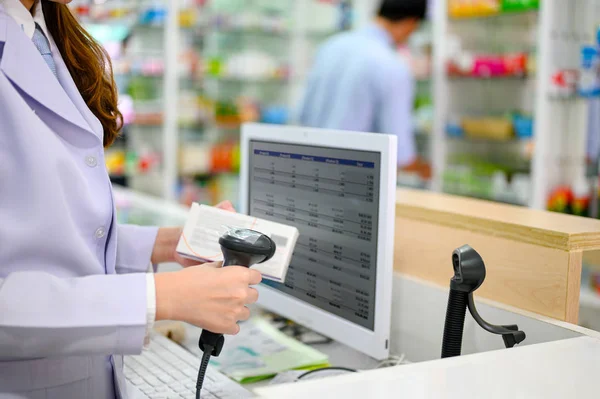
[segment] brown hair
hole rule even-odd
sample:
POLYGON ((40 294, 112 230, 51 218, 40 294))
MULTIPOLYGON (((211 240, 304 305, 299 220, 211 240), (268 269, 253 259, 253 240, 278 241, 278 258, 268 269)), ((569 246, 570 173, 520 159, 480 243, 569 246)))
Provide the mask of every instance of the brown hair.
POLYGON ((65 5, 46 0, 41 0, 44 16, 48 31, 54 39, 62 57, 78 89, 90 110, 100 121, 103 127, 104 135, 103 145, 108 148, 116 139, 122 126, 123 118, 117 107, 118 95, 112 71, 112 65, 108 55, 101 45, 83 28, 65 5))

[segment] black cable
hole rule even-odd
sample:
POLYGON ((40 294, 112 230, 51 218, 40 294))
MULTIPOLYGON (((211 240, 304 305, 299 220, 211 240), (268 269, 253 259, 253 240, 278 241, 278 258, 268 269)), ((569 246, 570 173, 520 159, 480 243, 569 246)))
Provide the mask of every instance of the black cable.
POLYGON ((459 356, 461 355, 462 342, 465 319, 469 294, 465 292, 458 291, 451 289, 449 294, 443 339, 442 346, 442 353, 441 357, 444 358, 459 356))
POLYGON ((196 399, 200 399, 202 387, 205 376, 211 356, 214 348, 209 345, 205 345, 205 350, 202 357, 201 364, 199 369, 196 387, 196 399))
POLYGON ((304 378, 309 375, 324 371, 336 370, 341 371, 345 371, 353 373, 357 372, 357 370, 349 368, 343 367, 327 367, 323 368, 312 370, 300 375, 297 379, 299 380, 300 379, 304 378))

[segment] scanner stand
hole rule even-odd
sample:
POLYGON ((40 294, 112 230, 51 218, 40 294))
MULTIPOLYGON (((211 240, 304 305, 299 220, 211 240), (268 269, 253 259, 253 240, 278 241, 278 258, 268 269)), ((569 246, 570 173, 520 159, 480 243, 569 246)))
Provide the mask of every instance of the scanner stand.
POLYGON ((506 348, 511 348, 525 340, 526 335, 523 331, 519 331, 518 325, 505 325, 501 326, 493 325, 485 321, 479 314, 476 308, 473 296, 473 293, 469 293, 467 305, 470 313, 479 326, 485 330, 493 334, 502 335, 503 340, 506 348))

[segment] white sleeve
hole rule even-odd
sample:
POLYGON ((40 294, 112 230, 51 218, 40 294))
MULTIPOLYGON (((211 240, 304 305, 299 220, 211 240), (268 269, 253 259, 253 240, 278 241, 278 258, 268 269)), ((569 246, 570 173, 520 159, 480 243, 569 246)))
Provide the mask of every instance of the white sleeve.
POLYGON ((147 301, 146 324, 146 333, 144 341, 144 347, 148 348, 150 341, 150 335, 153 329, 156 318, 156 302, 155 279, 153 273, 147 274, 146 295, 147 301))

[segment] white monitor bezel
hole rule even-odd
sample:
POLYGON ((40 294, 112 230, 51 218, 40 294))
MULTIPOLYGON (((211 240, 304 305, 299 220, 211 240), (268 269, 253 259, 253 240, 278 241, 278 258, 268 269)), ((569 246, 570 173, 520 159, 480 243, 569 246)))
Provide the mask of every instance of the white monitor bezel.
POLYGON ((390 135, 297 127, 256 124, 246 124, 242 127, 241 148, 240 189, 240 212, 248 215, 249 191, 249 150, 251 141, 259 141, 352 150, 376 152, 381 154, 377 263, 374 331, 370 330, 264 285, 258 287, 260 295, 259 305, 379 360, 385 359, 389 357, 393 270, 394 229, 395 225, 397 137, 390 135))

